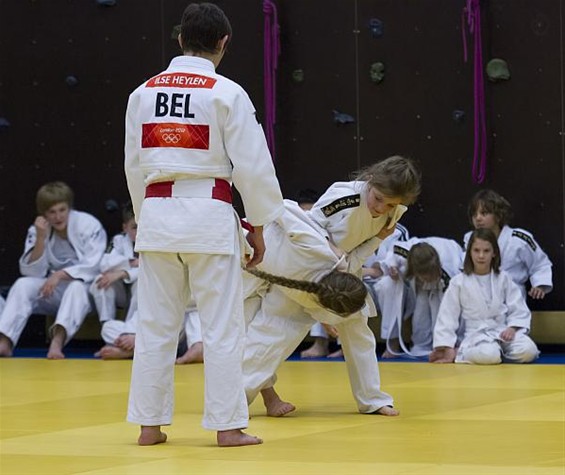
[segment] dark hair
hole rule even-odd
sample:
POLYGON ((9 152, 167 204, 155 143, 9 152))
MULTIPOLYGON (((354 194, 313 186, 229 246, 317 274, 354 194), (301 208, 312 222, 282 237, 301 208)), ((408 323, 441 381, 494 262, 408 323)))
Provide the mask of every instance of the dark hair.
POLYGON ((291 279, 271 274, 255 269, 245 269, 250 273, 262 279, 274 284, 315 294, 318 301, 323 307, 343 317, 345 317, 357 312, 365 305, 365 301, 367 294, 367 290, 362 280, 352 274, 335 270, 328 273, 317 282, 291 279))
POLYGON ((129 222, 130 220, 135 219, 135 216, 133 208, 131 201, 127 201, 122 207, 122 222, 125 224, 129 222))
POLYGON ((400 197, 403 204, 410 204, 414 202, 420 193, 421 189, 421 176, 414 162, 410 159, 396 155, 376 163, 354 174, 354 179, 362 181, 366 181, 369 186, 376 188, 387 197, 400 197))
POLYGON ((204 53, 209 53, 213 54, 217 53, 218 42, 227 35, 229 42, 232 36, 232 31, 230 23, 227 17, 224 13, 217 5, 210 3, 191 3, 185 9, 182 17, 181 26, 181 41, 183 52, 204 53))
POLYGON ((441 266, 441 262, 438 254, 434 247, 427 243, 421 242, 412 246, 408 253, 406 277, 407 279, 421 275, 436 275, 438 280, 441 276, 442 271, 441 266))
POLYGON ((481 208, 486 212, 494 215, 500 228, 503 228, 504 226, 509 224, 512 218, 512 209, 510 203, 502 196, 493 190, 487 189, 479 191, 472 197, 468 207, 468 216, 472 225, 472 218, 481 208))
POLYGON ((474 273, 474 266, 471 255, 472 244, 478 239, 486 241, 490 243, 493 249, 494 256, 491 262, 491 268, 495 273, 499 273, 500 271, 501 260, 500 251, 496 236, 492 230, 484 228, 480 228, 472 232, 471 236, 470 236, 465 255, 463 267, 463 272, 468 275, 474 273))
POLYGON ((66 203, 72 209, 74 198, 74 194, 71 188, 64 182, 57 181, 48 183, 40 187, 36 195, 36 205, 38 214, 43 215, 53 206, 60 203, 66 203))
POLYGON ((316 190, 310 188, 306 188, 298 191, 296 197, 296 201, 299 205, 302 204, 314 204, 319 199, 320 195, 316 190))

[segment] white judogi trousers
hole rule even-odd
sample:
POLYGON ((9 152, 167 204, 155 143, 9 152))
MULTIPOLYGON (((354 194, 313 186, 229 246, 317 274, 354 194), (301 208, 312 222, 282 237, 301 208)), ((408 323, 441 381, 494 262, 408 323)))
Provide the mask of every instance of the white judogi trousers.
POLYGON ((137 281, 129 286, 130 295, 128 295, 127 284, 122 280, 117 281, 107 288, 103 289, 99 288, 96 281, 100 275, 91 283, 89 291, 93 298, 100 321, 101 323, 116 319, 116 312, 117 308, 124 308, 128 307, 128 311, 125 320, 130 319, 133 312, 137 307, 137 281))
MULTIPOLYGON (((304 311, 303 307, 290 299, 273 285, 262 299, 261 305, 248 325, 243 367, 247 400, 250 404, 262 389, 272 387, 276 381, 276 371, 280 365, 294 350, 306 335, 315 321, 304 311)), ((380 390, 380 376, 376 354, 376 342, 373 333, 367 323, 367 318, 355 317, 343 319, 337 326, 344 354, 352 391, 360 413, 371 413, 384 406, 393 404, 393 398, 380 390)))
POLYGON ((248 409, 243 386, 242 364, 245 329, 241 279, 240 254, 224 255, 196 254, 164 252, 141 252, 138 294, 138 319, 127 421, 146 426, 171 425, 174 405, 174 371, 179 332, 184 322, 184 315, 191 295, 197 304, 201 322, 205 360, 204 368, 205 382, 205 406, 202 424, 204 428, 212 430, 225 430, 246 428, 248 424, 248 409))
POLYGON ((10 339, 15 347, 32 313, 51 315, 56 315, 55 321, 49 330, 50 334, 56 324, 62 326, 66 332, 66 339, 65 344, 69 342, 79 329, 87 315, 92 310, 89 301, 88 288, 89 284, 80 280, 62 281, 58 284, 51 296, 47 297, 40 297, 40 289, 48 279, 33 277, 20 277, 10 289, 3 312, 0 316, 0 332, 10 339))

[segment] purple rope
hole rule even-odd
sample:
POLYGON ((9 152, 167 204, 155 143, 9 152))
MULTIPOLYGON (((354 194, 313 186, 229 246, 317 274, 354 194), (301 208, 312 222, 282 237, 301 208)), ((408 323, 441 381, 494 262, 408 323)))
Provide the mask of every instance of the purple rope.
POLYGON ((271 0, 263 0, 263 11, 265 15, 264 22, 264 93, 265 115, 265 132, 267 143, 273 159, 275 161, 275 135, 274 128, 276 113, 276 72, 278 64, 278 57, 280 53, 279 28, 277 17, 277 11, 275 3, 271 0))
MULTIPOLYGON (((485 101, 482 48, 481 27, 481 19, 480 0, 466 0, 466 5, 463 11, 463 26, 464 28, 466 18, 469 33, 474 35, 474 151, 472 171, 473 182, 480 184, 484 181, 486 174, 486 124, 485 101)), ((467 46, 466 42, 465 31, 462 31, 463 37, 464 60, 467 62, 467 46)))

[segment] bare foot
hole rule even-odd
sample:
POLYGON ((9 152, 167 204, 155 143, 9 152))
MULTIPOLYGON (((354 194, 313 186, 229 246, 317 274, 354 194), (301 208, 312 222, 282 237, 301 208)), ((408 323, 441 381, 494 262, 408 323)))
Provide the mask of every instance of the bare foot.
POLYGON ((0 335, 0 357, 11 357, 13 353, 12 352, 12 345, 10 340, 5 336, 4 335, 0 335))
POLYGON ((380 408, 372 413, 373 414, 381 415, 386 416, 397 416, 401 413, 400 412, 392 407, 387 405, 380 408))
POLYGON ((385 350, 381 356, 382 359, 386 359, 395 358, 399 356, 398 354, 395 354, 389 351, 390 350, 385 350))
POLYGON ((403 353, 401 349, 399 339, 397 338, 390 338, 387 342, 387 348, 383 353, 381 357, 385 359, 394 358, 399 356, 403 353))
POLYGON ((138 439, 138 445, 142 446, 146 446, 160 444, 166 442, 167 438, 166 433, 162 432, 160 426, 141 426, 141 433, 138 439))
POLYGON ((63 359, 66 357, 65 356, 61 349, 56 347, 54 348, 50 347, 47 354, 47 359, 56 360, 63 359))
POLYGON ((301 358, 312 358, 323 357, 327 356, 329 351, 328 348, 329 343, 327 338, 315 337, 315 340, 311 347, 305 350, 300 353, 301 358))
POLYGON ((433 363, 444 364, 454 363, 456 356, 457 352, 455 348, 450 348, 444 347, 446 348, 436 348, 430 353, 429 357, 429 361, 433 363))
POLYGON ((130 351, 110 345, 106 345, 100 349, 101 350, 94 355, 97 355, 104 360, 128 359, 133 357, 133 350, 130 351))
POLYGON ((343 356, 343 352, 341 348, 333 352, 328 355, 328 358, 342 358, 343 356))
POLYGON ((184 364, 201 363, 204 361, 203 356, 203 342, 197 342, 192 345, 183 355, 176 360, 176 364, 184 364))
POLYGON ((289 413, 294 411, 297 408, 292 404, 282 400, 276 392, 273 387, 261 390, 261 394, 263 399, 264 404, 267 410, 267 415, 271 417, 280 417, 284 416, 289 413))
POLYGON ((65 357, 62 350, 66 339, 66 332, 65 328, 58 324, 56 324, 53 329, 52 337, 47 356, 48 359, 58 360, 59 359, 64 359, 65 357))
POLYGON ((248 445, 255 445, 262 444, 263 440, 257 437, 247 434, 243 432, 239 429, 232 429, 234 430, 218 431, 217 434, 217 442, 218 446, 223 447, 243 446, 248 445))

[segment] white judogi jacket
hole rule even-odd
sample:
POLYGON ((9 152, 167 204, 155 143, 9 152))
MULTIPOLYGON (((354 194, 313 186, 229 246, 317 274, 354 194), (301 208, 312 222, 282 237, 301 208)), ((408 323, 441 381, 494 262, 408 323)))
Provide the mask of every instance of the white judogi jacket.
POLYGON ((169 180, 196 180, 206 178, 221 178, 235 185, 242 198, 247 219, 253 225, 263 225, 273 220, 283 212, 282 197, 272 162, 263 132, 255 117, 255 110, 246 92, 234 82, 216 73, 212 61, 199 57, 179 56, 172 60, 167 70, 141 85, 130 95, 126 117, 125 172, 138 226, 136 250, 223 254, 233 254, 238 236, 234 231, 235 216, 232 206, 222 201, 199 198, 170 200, 159 198, 144 199, 146 185, 169 180))
POLYGON ((110 247, 103 256, 100 265, 100 272, 106 272, 112 270, 122 270, 128 273, 128 277, 123 281, 126 283, 131 284, 137 281, 139 269, 138 267, 132 267, 129 262, 135 258, 134 249, 134 244, 126 233, 122 233, 114 236, 111 242, 110 247))
MULTIPOLYGON (((373 332, 367 324, 367 317, 374 315, 371 298, 367 296, 367 305, 359 312, 346 318, 331 313, 318 302, 312 294, 268 283, 261 287, 260 280, 246 273, 244 279, 247 302, 259 297, 259 304, 246 306, 246 313, 251 311, 252 315, 246 315, 249 322, 247 333, 243 367, 245 385, 248 402, 252 402, 262 388, 272 387, 276 380, 275 372, 279 366, 293 351, 307 333, 314 319, 337 326, 343 347, 346 364, 353 394, 360 412, 365 413, 373 412, 384 406, 393 404, 392 396, 380 390, 380 377, 376 354, 376 344, 373 332)), ((289 278, 316 281, 333 269, 348 270, 346 261, 336 256, 324 235, 319 232, 319 228, 295 202, 285 200, 285 214, 264 229, 267 248, 263 262, 258 266, 261 270, 289 278)))
POLYGON ((442 299, 444 289, 448 286, 450 278, 458 274, 462 268, 463 256, 463 251, 460 245, 454 240, 436 237, 419 238, 415 237, 403 242, 396 241, 385 259, 380 263, 384 276, 374 284, 373 289, 377 299, 382 319, 381 324, 381 337, 387 340, 387 348, 392 354, 393 350, 388 345, 389 338, 398 338, 401 346, 405 353, 420 356, 431 350, 433 324, 442 299), (407 257, 411 248, 418 243, 426 243, 432 246, 438 253, 441 265, 441 281, 435 288, 427 290, 422 289, 418 294, 414 279, 405 284, 403 277, 407 269, 407 257), (412 336, 414 347, 409 351, 403 340, 401 331, 403 319, 413 313, 412 336), (398 269, 400 277, 395 281, 390 276, 390 271, 393 267, 398 269))
MULTIPOLYGON (((86 283, 93 281, 100 271, 100 262, 105 250, 107 242, 107 235, 100 222, 93 216, 87 213, 74 210, 70 210, 67 232, 68 240, 78 256, 77 264, 64 268, 64 271, 74 279, 82 280, 86 283)), ((21 276, 34 277, 46 277, 56 268, 60 268, 61 264, 52 253, 53 237, 53 232, 46 239, 45 251, 41 257, 32 263, 29 262, 29 256, 36 243, 36 231, 35 226, 31 226, 26 237, 24 252, 19 261, 21 276)))
MULTIPOLYGON (((501 269, 509 273, 513 280, 520 288, 524 297, 526 296, 526 292, 525 285, 528 279, 533 287, 540 287, 547 293, 552 290, 552 264, 546 254, 528 231, 518 228, 512 228, 508 226, 504 226, 501 231, 498 240, 501 256, 501 269)), ((472 232, 467 232, 464 237, 464 246, 466 249, 472 232)))
MULTIPOLYGON (((267 248, 263 261, 258 267, 262 271, 292 279, 311 281, 316 282, 333 269, 338 268, 342 270, 351 272, 345 259, 339 259, 329 245, 327 238, 319 232, 319 228, 310 218, 308 214, 293 201, 284 199, 286 213, 265 228, 264 235, 267 248)), ((279 286, 281 292, 298 304, 315 320, 333 325, 343 322, 343 318, 322 307, 313 294, 302 291, 279 286)), ((376 312, 372 301, 368 296, 366 301, 367 305, 361 311, 346 318, 360 318, 364 316, 373 316, 376 312)))
POLYGON ((385 275, 390 274, 390 268, 395 267, 404 275, 407 268, 407 256, 409 251, 415 244, 422 243, 426 243, 432 246, 437 252, 440 259, 442 270, 442 278, 446 286, 451 277, 459 273, 462 267, 464 254, 462 248, 456 241, 449 239, 437 237, 431 237, 421 238, 415 237, 405 241, 401 241, 395 242, 385 259, 381 263, 381 267, 385 275))
POLYGON ((348 254, 349 267, 350 271, 359 274, 362 266, 368 257, 372 255, 383 241, 375 236, 386 226, 393 227, 408 208, 403 205, 399 205, 386 215, 373 218, 367 206, 367 183, 363 181, 353 181, 349 182, 339 182, 332 184, 308 212, 311 218, 320 226, 335 245, 348 254))
POLYGON ((434 331, 434 347, 444 346, 454 348, 457 338, 457 331, 461 318, 465 324, 465 332, 462 347, 465 341, 479 333, 498 340, 502 331, 511 326, 520 328, 522 333, 527 333, 530 328, 531 314, 518 287, 507 272, 500 271, 499 275, 491 271, 491 285, 492 301, 488 303, 474 274, 468 275, 464 273, 459 274, 452 279, 440 306, 434 331))

